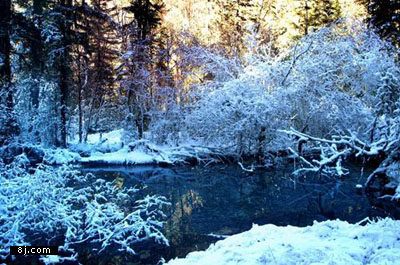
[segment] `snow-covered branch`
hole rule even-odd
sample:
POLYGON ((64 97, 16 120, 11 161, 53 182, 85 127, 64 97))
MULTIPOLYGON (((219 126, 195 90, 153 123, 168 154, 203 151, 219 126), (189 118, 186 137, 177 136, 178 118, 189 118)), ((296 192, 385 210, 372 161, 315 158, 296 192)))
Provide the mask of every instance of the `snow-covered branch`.
POLYGON ((165 206, 169 205, 164 197, 156 196, 148 196, 139 200, 136 188, 119 188, 113 183, 100 179, 96 179, 90 174, 83 176, 66 166, 55 168, 49 166, 41 165, 33 173, 29 173, 29 161, 25 155, 19 155, 14 162, 8 165, 0 164, 0 232, 0 258, 6 258, 9 254, 9 246, 16 245, 29 245, 32 241, 51 243, 51 237, 65 238, 61 249, 63 253, 70 253, 73 258, 81 243, 91 244, 95 252, 99 253, 110 247, 115 247, 119 250, 134 254, 134 245, 145 240, 153 240, 160 244, 169 244, 161 231, 165 217, 163 210, 165 206))
MULTIPOLYGON (((366 184, 367 190, 371 187, 377 179, 386 179, 393 180, 395 184, 400 182, 399 176, 400 170, 400 154, 398 117, 394 117, 390 123, 396 126, 382 126, 379 134, 381 137, 372 142, 367 142, 359 139, 355 134, 351 132, 347 135, 338 136, 334 136, 330 139, 315 137, 309 135, 298 131, 292 128, 289 130, 280 130, 284 133, 292 136, 297 140, 298 152, 289 147, 290 152, 303 163, 303 167, 293 172, 297 174, 308 172, 322 172, 331 175, 344 176, 348 171, 340 165, 349 155, 362 156, 369 158, 375 158, 379 160, 383 160, 380 165, 368 178, 366 184), (320 156, 319 160, 315 159, 308 159, 303 156, 303 145, 308 142, 315 146, 312 150, 317 150, 320 156)), ((398 198, 400 194, 396 193, 392 198, 398 198)))

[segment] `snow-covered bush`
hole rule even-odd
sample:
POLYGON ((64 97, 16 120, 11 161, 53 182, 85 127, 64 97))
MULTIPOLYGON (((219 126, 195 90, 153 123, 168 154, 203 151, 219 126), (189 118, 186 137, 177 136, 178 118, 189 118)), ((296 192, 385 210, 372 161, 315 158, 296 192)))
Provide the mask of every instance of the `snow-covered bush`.
POLYGON ((374 118, 373 108, 378 104, 377 92, 379 87, 385 88, 384 82, 390 77, 398 76, 398 69, 390 46, 369 30, 361 23, 338 22, 330 27, 322 29, 305 37, 289 51, 278 56, 254 56, 242 68, 238 67, 235 69, 244 69, 238 75, 234 74, 227 80, 218 80, 204 84, 194 98, 194 103, 187 105, 184 120, 176 120, 179 133, 188 132, 189 138, 210 146, 225 148, 240 154, 251 154, 263 150, 286 149, 288 138, 277 130, 291 128, 320 137, 326 137, 350 130, 363 139, 374 118))
POLYGON ((41 165, 32 173, 28 167, 29 161, 25 155, 20 155, 9 165, 0 164, 0 260, 6 258, 9 254, 9 247, 14 245, 47 244, 61 245, 61 252, 74 256, 80 244, 92 244, 94 251, 100 252, 109 247, 115 247, 122 251, 135 254, 133 248, 135 244, 144 240, 154 240, 158 243, 169 244, 161 232, 164 216, 162 209, 167 203, 164 197, 149 196, 141 200, 136 194, 138 190, 133 188, 120 188, 113 183, 100 179, 96 179, 90 174, 83 176, 66 166, 57 168, 41 165))
MULTIPOLYGON (((346 175, 349 171, 342 166, 342 162, 351 155, 358 157, 362 157, 366 160, 372 159, 380 162, 379 166, 370 174, 365 185, 368 191, 374 185, 378 184, 378 188, 383 188, 383 185, 390 181, 390 186, 396 185, 397 187, 393 194, 385 194, 385 196, 394 199, 400 199, 400 115, 400 102, 399 95, 395 89, 391 90, 384 85, 385 89, 378 89, 379 104, 375 110, 375 119, 368 129, 366 139, 360 139, 357 134, 351 131, 332 136, 326 139, 312 136, 299 132, 294 129, 281 131, 293 136, 297 141, 299 147, 306 143, 310 143, 314 150, 319 152, 319 159, 312 158, 310 159, 303 157, 300 150, 289 149, 294 156, 300 159, 301 168, 294 171, 294 174, 309 172, 316 172, 329 175, 340 176, 346 175)), ((382 83, 387 84, 387 79, 384 75, 382 83)))
POLYGON ((80 157, 81 158, 79 154, 74 152, 69 151, 68 149, 63 149, 59 148, 57 149, 45 149, 44 151, 44 155, 43 160, 46 164, 55 165, 60 165, 67 164, 79 161, 80 157))
MULTIPOLYGON (((352 41, 341 45, 342 61, 352 55, 351 61, 345 64, 345 71, 335 74, 346 82, 338 86, 346 95, 362 103, 363 107, 354 111, 362 110, 368 114, 370 122, 361 127, 349 124, 345 126, 346 130, 337 130, 333 133, 319 137, 317 133, 309 130, 309 134, 303 134, 297 127, 285 132, 295 136, 297 142, 310 142, 312 147, 320 152, 320 160, 314 159, 308 160, 301 156, 296 150, 290 149, 303 163, 303 168, 295 171, 297 173, 308 171, 327 173, 337 175, 346 175, 346 169, 341 166, 341 162, 350 155, 376 160, 381 163, 369 177, 366 184, 367 189, 375 184, 377 179, 383 180, 378 186, 389 181, 400 187, 400 146, 399 142, 400 136, 400 68, 396 60, 395 48, 389 44, 379 39, 379 37, 360 26, 351 28, 352 38, 346 37, 352 41), (351 50, 351 53, 346 50, 351 50)), ((355 124, 359 123, 358 116, 348 108, 342 115, 355 124)), ((394 195, 389 197, 396 198, 400 197, 398 188, 394 195)), ((338 66, 329 71, 338 72, 338 66)), ((319 58, 325 63, 328 59, 319 58)), ((311 72, 305 77, 312 77, 311 72)))

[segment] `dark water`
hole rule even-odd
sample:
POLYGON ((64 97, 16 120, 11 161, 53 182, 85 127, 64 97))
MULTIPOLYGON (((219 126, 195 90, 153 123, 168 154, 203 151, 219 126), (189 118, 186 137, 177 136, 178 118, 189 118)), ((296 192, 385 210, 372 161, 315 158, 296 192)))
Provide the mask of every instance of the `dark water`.
POLYGON ((253 173, 244 172, 237 166, 220 165, 209 167, 186 167, 168 168, 144 167, 126 168, 122 167, 102 168, 82 168, 83 173, 90 172, 101 178, 112 180, 117 179, 118 183, 128 187, 134 186, 144 188, 142 192, 146 194, 157 194, 165 196, 173 204, 167 213, 168 217, 164 232, 170 243, 170 247, 156 246, 151 244, 135 247, 140 255, 133 257, 101 257, 95 263, 110 264, 157 264, 161 257, 167 260, 176 257, 183 257, 191 251, 206 249, 210 244, 218 240, 214 235, 230 235, 250 229, 253 223, 262 225, 267 224, 304 226, 311 225, 314 220, 321 221, 331 219, 339 219, 351 222, 357 222, 366 217, 384 217, 392 214, 371 205, 371 199, 361 193, 357 193, 355 185, 364 183, 368 173, 362 173, 361 168, 351 168, 351 174, 340 180, 332 178, 313 176, 294 178, 292 174, 293 168, 289 166, 273 171, 261 171, 253 173))

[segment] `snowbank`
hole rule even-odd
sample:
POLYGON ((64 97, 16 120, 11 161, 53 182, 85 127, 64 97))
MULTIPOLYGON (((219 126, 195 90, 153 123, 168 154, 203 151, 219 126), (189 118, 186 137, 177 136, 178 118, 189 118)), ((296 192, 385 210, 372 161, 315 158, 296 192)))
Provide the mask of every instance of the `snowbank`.
POLYGON ((191 146, 188 145, 176 147, 164 146, 157 146, 152 144, 145 140, 133 143, 134 147, 129 145, 117 151, 108 153, 94 152, 90 154, 90 156, 81 158, 80 162, 84 164, 97 164, 120 165, 149 164, 161 164, 159 163, 170 164, 185 163, 191 160, 195 160, 199 162, 207 163, 212 162, 218 162, 220 157, 224 156, 205 147, 191 146))
POLYGON ((273 225, 254 225, 252 229, 246 232, 231 236, 210 246, 206 251, 193 252, 183 259, 174 259, 167 263, 171 265, 217 264, 221 265, 228 264, 244 264, 248 265, 257 264, 344 264, 348 265, 355 264, 397 264, 400 259, 400 222, 389 219, 384 219, 376 222, 371 222, 364 226, 357 224, 350 224, 346 222, 337 220, 336 221, 316 222, 311 226, 302 228, 293 226, 281 227, 273 225))
POLYGON ((140 150, 128 151, 125 147, 115 152, 107 153, 99 153, 101 152, 92 153, 89 157, 85 157, 81 159, 81 163, 93 163, 112 164, 117 165, 121 164, 125 165, 134 164, 156 164, 162 162, 171 163, 170 161, 157 154, 150 154, 140 150))
POLYGON ((183 162, 193 159, 199 161, 208 162, 217 160, 217 157, 223 155, 206 147, 196 146, 194 142, 189 144, 183 145, 176 147, 165 145, 161 146, 153 144, 148 140, 144 139, 124 144, 123 137, 123 129, 119 129, 100 135, 99 133, 88 135, 88 139, 87 143, 78 143, 76 139, 70 142, 69 145, 72 152, 63 155, 58 151, 50 157, 55 161, 62 161, 62 157, 66 161, 70 162, 79 161, 84 164, 128 165, 141 164, 161 164, 159 163, 171 164, 183 162), (83 157, 76 158, 73 152, 81 153, 83 157))
MULTIPOLYGON (((120 129, 101 134, 99 133, 88 135, 88 141, 85 143, 79 143, 75 138, 68 143, 69 149, 58 148, 54 149, 40 147, 38 150, 42 152, 43 162, 49 165, 61 165, 77 163, 96 165, 132 165, 155 164, 167 164, 184 163, 193 160, 201 161, 205 163, 209 162, 218 161, 218 157, 222 157, 224 155, 210 148, 195 145, 195 142, 177 147, 166 145, 156 145, 145 139, 135 141, 128 143, 124 143, 123 139, 123 130, 120 129)), ((21 149, 19 154, 27 151, 21 149)))
POLYGON ((86 143, 78 143, 77 138, 72 140, 69 144, 72 151, 81 153, 88 157, 80 157, 76 161, 86 164, 97 164, 120 165, 145 164, 156 164, 162 162, 173 163, 167 159, 167 155, 162 155, 159 147, 154 146, 153 149, 147 148, 148 142, 144 140, 136 142, 136 145, 130 144, 124 146, 123 141, 123 128, 105 133, 101 133, 89 134, 86 143))

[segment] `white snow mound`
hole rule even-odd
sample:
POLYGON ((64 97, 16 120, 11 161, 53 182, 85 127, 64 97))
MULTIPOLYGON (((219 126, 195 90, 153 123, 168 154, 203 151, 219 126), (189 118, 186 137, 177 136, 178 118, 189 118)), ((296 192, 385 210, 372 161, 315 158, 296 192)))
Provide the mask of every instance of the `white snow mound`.
POLYGON ((302 228, 290 226, 280 227, 273 225, 253 225, 252 230, 231 236, 212 245, 205 251, 201 251, 189 253, 186 258, 172 260, 166 264, 172 265, 197 264, 205 265, 216 264, 221 265, 236 264, 256 265, 263 264, 280 264, 284 265, 297 264, 344 264, 348 265, 355 264, 399 264, 400 258, 400 222, 387 218, 375 222, 371 222, 364 226, 357 224, 351 224, 338 220, 334 221, 316 222, 311 226, 302 228))

